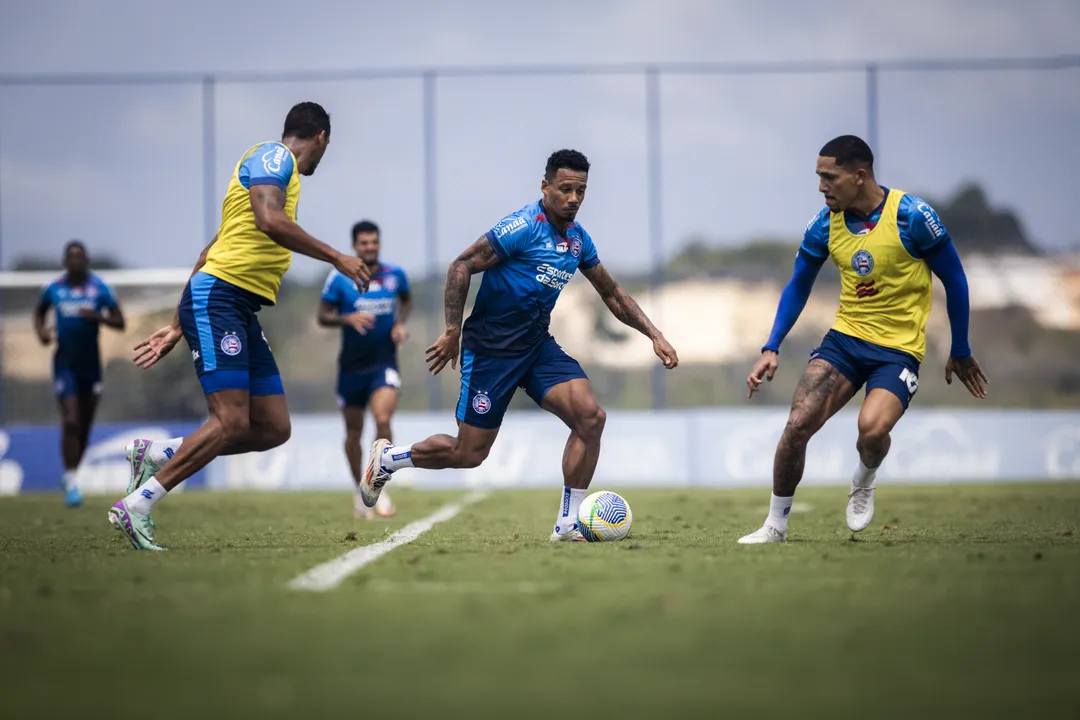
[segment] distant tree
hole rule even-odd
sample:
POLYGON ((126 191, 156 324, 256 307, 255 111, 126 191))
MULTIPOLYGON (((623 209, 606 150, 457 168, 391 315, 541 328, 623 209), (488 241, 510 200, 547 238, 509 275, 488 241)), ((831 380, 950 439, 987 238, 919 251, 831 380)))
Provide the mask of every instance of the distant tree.
POLYGON ((1025 234, 1021 221, 1013 211, 993 208, 989 205, 985 191, 978 184, 972 183, 962 187, 948 202, 940 203, 928 200, 937 210, 960 252, 1039 254, 1040 250, 1033 245, 1025 234))

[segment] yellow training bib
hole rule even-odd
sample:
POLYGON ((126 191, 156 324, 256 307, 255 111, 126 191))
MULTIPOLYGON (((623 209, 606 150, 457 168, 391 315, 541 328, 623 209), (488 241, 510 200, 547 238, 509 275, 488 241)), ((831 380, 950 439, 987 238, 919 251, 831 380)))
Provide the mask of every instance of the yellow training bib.
POLYGON ((300 175, 296 168, 296 159, 290 150, 280 142, 265 142, 248 149, 237 164, 225 195, 222 208, 222 218, 217 240, 211 248, 202 271, 260 296, 274 304, 284 274, 291 264, 292 252, 278 244, 257 228, 248 190, 254 185, 271 184, 286 191, 285 213, 295 222, 300 188, 300 175))
POLYGON ((831 212, 830 219, 829 253, 840 272, 842 286, 840 302, 834 327, 837 331, 875 344, 909 353, 921 362, 926 350, 926 324, 930 313, 932 292, 930 271, 924 260, 912 257, 903 245, 897 222, 898 208, 904 191, 890 189, 878 225, 863 235, 852 234, 846 224, 843 212, 831 212))

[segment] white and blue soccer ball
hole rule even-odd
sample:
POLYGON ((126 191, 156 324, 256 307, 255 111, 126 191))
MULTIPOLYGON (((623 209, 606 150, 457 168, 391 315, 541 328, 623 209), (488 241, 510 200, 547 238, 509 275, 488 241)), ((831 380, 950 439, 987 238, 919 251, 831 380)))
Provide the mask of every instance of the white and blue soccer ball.
POLYGON ((612 542, 624 539, 629 532, 632 524, 632 511, 626 500, 618 494, 606 490, 588 495, 582 502, 578 511, 578 528, 584 538, 590 542, 612 542))

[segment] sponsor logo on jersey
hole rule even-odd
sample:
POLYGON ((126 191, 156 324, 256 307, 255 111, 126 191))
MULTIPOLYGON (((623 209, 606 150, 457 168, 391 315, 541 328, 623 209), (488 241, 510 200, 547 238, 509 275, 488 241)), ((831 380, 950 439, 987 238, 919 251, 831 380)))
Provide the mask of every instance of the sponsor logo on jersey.
POLYGON ((561 290, 573 277, 573 272, 561 270, 547 263, 543 263, 537 267, 536 281, 557 290, 561 290))
POLYGON ((856 285, 856 296, 859 298, 871 297, 877 295, 880 291, 874 287, 874 280, 863 282, 861 282, 856 285))
POLYGON ((353 305, 355 310, 359 312, 366 312, 377 316, 390 315, 394 315, 396 308, 396 298, 392 297, 388 298, 372 298, 361 296, 354 301, 353 305))

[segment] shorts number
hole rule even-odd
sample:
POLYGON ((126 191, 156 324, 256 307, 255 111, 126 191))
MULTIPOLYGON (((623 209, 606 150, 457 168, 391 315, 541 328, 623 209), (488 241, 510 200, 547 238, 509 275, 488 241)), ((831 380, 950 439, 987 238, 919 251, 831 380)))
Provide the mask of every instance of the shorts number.
POLYGON ((910 396, 913 395, 917 392, 918 386, 918 379, 916 374, 905 368, 900 374, 900 379, 905 382, 910 396))
POLYGON ((385 372, 385 380, 386 384, 397 389, 401 389, 401 377, 397 370, 388 367, 385 372))

